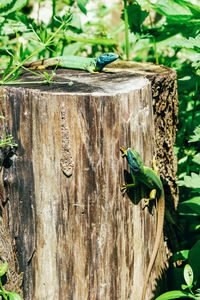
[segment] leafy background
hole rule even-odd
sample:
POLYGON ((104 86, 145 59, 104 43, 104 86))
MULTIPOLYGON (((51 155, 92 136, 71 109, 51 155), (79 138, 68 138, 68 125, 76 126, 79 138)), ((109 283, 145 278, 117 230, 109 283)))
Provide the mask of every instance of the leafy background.
MULTIPOLYGON (((182 278, 185 278, 186 286, 181 285, 173 278, 175 285, 174 289, 179 289, 180 294, 176 294, 176 298, 187 297, 198 297, 199 278, 200 262, 197 253, 200 249, 200 176, 199 172, 200 160, 200 99, 199 95, 200 77, 200 0, 193 1, 177 0, 159 0, 155 1, 143 0, 133 1, 121 0, 112 2, 88 0, 61 0, 55 1, 39 0, 35 1, 19 0, 0 0, 0 66, 5 70, 1 72, 2 76, 0 84, 7 84, 17 79, 21 71, 22 63, 27 60, 39 59, 63 55, 80 55, 90 57, 96 56, 103 52, 117 52, 122 59, 152 62, 173 68, 177 71, 179 103, 179 120, 176 143, 174 150, 178 158, 178 184, 180 188, 180 201, 178 206, 179 220, 184 229, 184 233, 181 237, 181 251, 171 258, 172 263, 181 259, 183 269, 189 262, 195 275, 193 281, 187 281, 188 275, 191 271, 188 266, 182 274, 182 278)), ((174 299, 175 295, 168 295, 164 299, 174 299)), ((53 76, 49 79, 43 74, 47 83, 51 80, 53 76)), ((171 278, 174 271, 169 269, 171 278)))

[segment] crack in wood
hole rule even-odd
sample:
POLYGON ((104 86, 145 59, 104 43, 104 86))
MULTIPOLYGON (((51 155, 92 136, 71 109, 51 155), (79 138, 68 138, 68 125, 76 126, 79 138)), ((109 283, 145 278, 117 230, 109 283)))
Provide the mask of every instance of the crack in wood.
POLYGON ((70 136, 69 131, 66 120, 66 113, 64 109, 61 109, 61 133, 62 139, 61 158, 60 163, 61 169, 65 176, 69 177, 73 174, 74 166, 74 162, 72 156, 71 148, 70 143, 70 136))

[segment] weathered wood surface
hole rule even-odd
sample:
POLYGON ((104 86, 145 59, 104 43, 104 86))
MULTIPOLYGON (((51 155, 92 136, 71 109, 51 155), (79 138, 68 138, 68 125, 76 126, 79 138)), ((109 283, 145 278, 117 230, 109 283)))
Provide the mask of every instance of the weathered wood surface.
POLYGON ((175 143, 178 118, 177 78, 177 76, 174 70, 161 66, 150 63, 126 62, 118 60, 108 66, 115 68, 113 69, 116 71, 123 71, 133 72, 137 76, 142 76, 150 80, 152 89, 154 129, 154 150, 155 156, 161 177, 163 178, 166 200, 166 220, 165 232, 168 239, 168 245, 173 252, 180 250, 180 240, 177 233, 181 230, 177 226, 177 217, 175 212, 178 202, 178 191, 176 183, 177 159, 174 153, 173 147, 175 143))
MULTIPOLYGON (((24 273, 23 289, 25 299, 71 299, 75 300, 112 299, 140 299, 142 290, 144 276, 154 242, 156 227, 156 214, 152 215, 142 209, 142 203, 135 205, 127 198, 123 198, 120 192, 120 187, 124 182, 124 169, 127 169, 127 163, 121 158, 119 147, 123 145, 133 147, 140 152, 146 165, 151 165, 153 150, 154 128, 153 124, 151 83, 144 76, 124 71, 96 74, 72 70, 57 70, 56 80, 66 82, 49 85, 29 85, 18 87, 1 87, 0 114, 6 115, 6 120, 1 120, 1 133, 5 130, 13 135, 19 146, 12 166, 8 169, 3 168, 1 190, 4 196, 4 212, 7 216, 12 239, 16 245, 16 252, 20 268, 24 273), (70 80, 74 85, 67 85, 70 80)), ((152 279, 158 271, 158 267, 165 257, 165 250, 162 246, 152 279)), ((23 79, 33 81, 33 75, 25 74, 23 79)), ((149 286, 148 299, 154 285, 153 280, 149 286)), ((173 133, 169 130, 170 139, 173 133)))

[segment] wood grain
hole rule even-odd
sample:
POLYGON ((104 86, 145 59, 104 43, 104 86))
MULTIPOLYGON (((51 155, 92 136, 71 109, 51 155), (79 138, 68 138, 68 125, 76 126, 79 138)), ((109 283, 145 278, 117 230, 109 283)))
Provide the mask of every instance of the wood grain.
MULTIPOLYGON (((153 122, 152 92, 150 81, 143 76, 124 71, 110 72, 99 74, 94 74, 73 70, 57 70, 56 83, 49 85, 33 85, 9 86, 1 89, 0 114, 5 115, 6 119, 1 121, 1 133, 5 130, 14 136, 18 148, 11 167, 2 171, 2 182, 1 189, 7 199, 4 213, 7 214, 11 238, 16 243, 16 252, 21 272, 24 272, 23 288, 24 292, 24 299, 63 299, 80 300, 107 299, 111 300, 126 299, 140 299, 147 262, 154 242, 156 214, 150 215, 148 211, 143 211, 141 201, 138 206, 133 204, 128 197, 123 198, 119 188, 124 182, 124 171, 127 167, 127 162, 120 157, 119 146, 133 146, 142 156, 145 164, 150 166, 153 152, 154 127, 153 122), (74 83, 69 85, 70 80, 74 83)), ((34 81, 33 74, 25 73, 21 79, 34 81)))

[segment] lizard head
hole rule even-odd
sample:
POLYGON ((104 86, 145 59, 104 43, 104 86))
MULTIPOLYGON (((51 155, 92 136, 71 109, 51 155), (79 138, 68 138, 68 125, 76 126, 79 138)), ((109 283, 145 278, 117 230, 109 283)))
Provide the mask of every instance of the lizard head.
POLYGON ((137 173, 143 171, 143 163, 141 158, 138 152, 135 150, 131 148, 128 148, 127 151, 127 159, 131 169, 134 172, 132 173, 137 173))
POLYGON ((98 57, 96 61, 96 65, 99 70, 101 70, 108 64, 116 60, 119 56, 117 54, 113 53, 106 53, 104 54, 103 54, 99 56, 98 57))

